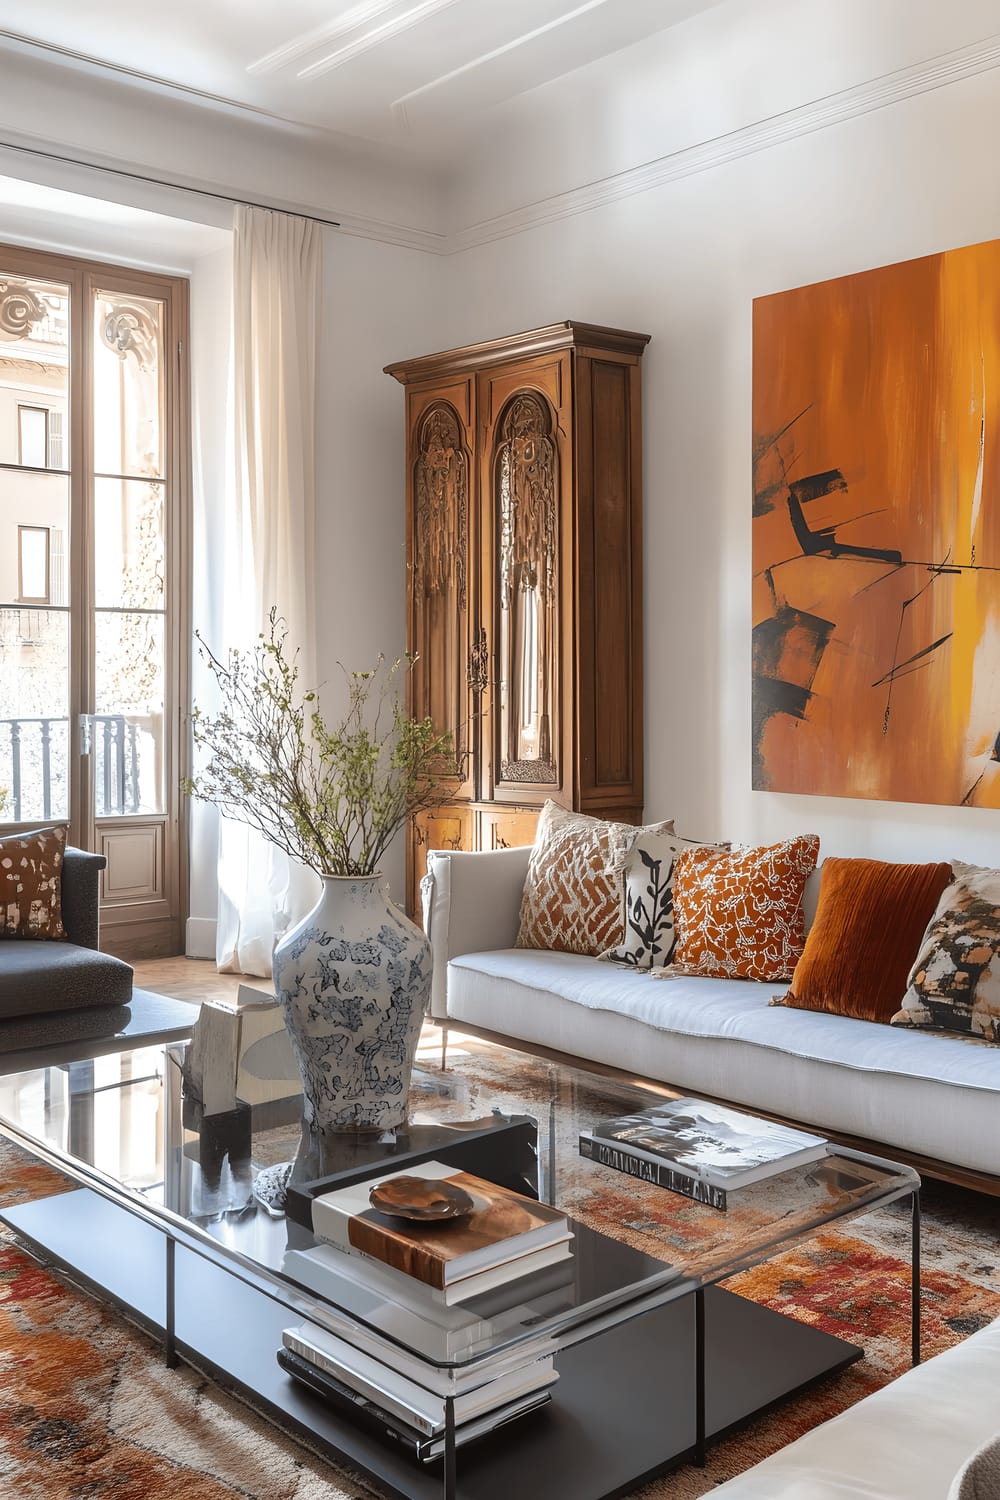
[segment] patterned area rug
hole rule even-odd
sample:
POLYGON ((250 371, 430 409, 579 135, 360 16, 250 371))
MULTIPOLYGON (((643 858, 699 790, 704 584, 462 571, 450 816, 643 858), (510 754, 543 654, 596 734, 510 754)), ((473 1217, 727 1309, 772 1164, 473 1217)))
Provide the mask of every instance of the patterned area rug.
MULTIPOLYGON (((167 1371, 150 1339, 20 1250, 9 1234, 0 1230, 0 1494, 7 1500, 228 1500, 368 1500, 374 1491, 302 1448, 190 1368, 167 1371)), ((729 1281, 730 1289, 864 1346, 866 1358, 844 1374, 773 1413, 711 1450, 705 1471, 685 1467, 637 1491, 635 1500, 693 1500, 905 1370, 909 1361, 909 1208, 896 1206, 869 1214, 729 1281)), ((1000 1315, 1000 1251, 997 1201, 930 1183, 925 1192, 923 1333, 928 1358, 1000 1315)), ((588 1217, 596 1229, 611 1227, 641 1247, 649 1236, 683 1239, 683 1200, 621 1180, 593 1199, 588 1217)), ((504 1085, 518 1099, 552 1102, 552 1071, 546 1063, 524 1064, 516 1079, 500 1077, 507 1053, 470 1042, 461 1060, 466 1100, 504 1085)), ((10 1204, 65 1189, 65 1181, 9 1144, 0 1142, 0 1204, 10 1204)), ((572 1209, 573 1183, 567 1182, 559 1202, 572 1209)), ((565 1128, 576 1128, 569 1111, 565 1128)))

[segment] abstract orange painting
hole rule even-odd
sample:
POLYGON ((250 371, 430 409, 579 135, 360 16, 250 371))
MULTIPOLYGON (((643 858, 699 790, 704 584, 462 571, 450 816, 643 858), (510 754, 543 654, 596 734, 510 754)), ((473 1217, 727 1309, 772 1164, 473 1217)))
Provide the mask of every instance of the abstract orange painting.
POLYGON ((1000 240, 828 281, 755 300, 753 312, 753 783, 757 789, 898 801, 1000 807, 1000 240))

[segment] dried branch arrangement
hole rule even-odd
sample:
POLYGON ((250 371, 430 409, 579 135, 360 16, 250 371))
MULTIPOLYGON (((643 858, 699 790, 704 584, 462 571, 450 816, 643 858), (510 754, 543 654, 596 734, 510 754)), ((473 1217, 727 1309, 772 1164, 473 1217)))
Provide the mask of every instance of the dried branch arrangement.
POLYGON ((216 805, 225 816, 256 829, 268 840, 322 875, 360 876, 374 874, 392 838, 410 815, 437 804, 446 794, 441 772, 455 761, 451 735, 437 732, 430 719, 415 719, 406 712, 403 687, 413 661, 403 656, 391 664, 382 656, 371 670, 346 672, 349 706, 340 721, 330 726, 320 712, 316 690, 300 688, 296 651, 289 654, 285 624, 272 608, 267 630, 248 651, 231 650, 223 661, 197 636, 200 652, 218 687, 221 707, 212 715, 196 707, 190 717, 194 743, 208 753, 205 768, 182 786, 189 795, 216 805))

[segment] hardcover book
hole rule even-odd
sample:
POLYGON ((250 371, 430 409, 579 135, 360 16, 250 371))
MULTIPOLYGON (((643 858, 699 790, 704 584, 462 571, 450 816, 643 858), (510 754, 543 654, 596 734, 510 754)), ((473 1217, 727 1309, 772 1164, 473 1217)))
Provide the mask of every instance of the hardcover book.
MULTIPOLYGON (((277 1351, 277 1362, 287 1373, 321 1397, 333 1408, 346 1414, 370 1431, 403 1449, 420 1462, 429 1463, 442 1456, 445 1445, 444 1435, 427 1436, 385 1410, 377 1403, 289 1349, 283 1347, 277 1351)), ((490 1435, 510 1421, 548 1403, 552 1396, 547 1388, 540 1388, 517 1398, 492 1411, 458 1425, 455 1432, 456 1446, 490 1435)))
POLYGON ((571 1236, 566 1216, 550 1206, 436 1161, 414 1165, 407 1175, 449 1183, 470 1196, 473 1208, 463 1217, 442 1221, 412 1221, 373 1209, 368 1198, 372 1188, 391 1181, 396 1174, 389 1174, 318 1196, 312 1202, 312 1226, 314 1234, 347 1251, 367 1255, 442 1292, 469 1278, 503 1270, 511 1279, 539 1267, 543 1252, 568 1255, 571 1236))
POLYGON ((602 1165, 658 1186, 684 1195, 719 1210, 727 1209, 727 1191, 715 1186, 701 1178, 676 1170, 664 1162, 654 1161, 644 1156, 638 1156, 596 1136, 591 1132, 582 1132, 579 1137, 579 1150, 581 1155, 602 1165))
MULTIPOLYGON (((426 1386, 313 1324, 305 1324, 282 1331, 282 1346, 327 1373, 418 1430, 432 1436, 445 1426, 445 1394, 429 1390, 426 1386)), ((470 1376, 464 1389, 447 1393, 453 1396, 456 1422, 468 1421, 526 1394, 553 1385, 558 1378, 551 1356, 506 1368, 501 1366, 492 1378, 474 1385, 470 1376)))
POLYGON ((666 1101, 641 1112, 598 1124, 592 1132, 594 1140, 607 1142, 625 1154, 654 1163, 723 1190, 734 1190, 823 1157, 827 1151, 826 1139, 706 1101, 688 1098, 666 1101))

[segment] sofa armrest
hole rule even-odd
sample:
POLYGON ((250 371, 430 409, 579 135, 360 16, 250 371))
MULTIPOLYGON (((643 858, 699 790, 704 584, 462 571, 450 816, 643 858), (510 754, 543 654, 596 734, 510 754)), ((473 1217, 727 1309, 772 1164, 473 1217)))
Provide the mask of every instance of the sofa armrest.
POLYGON ((504 949, 514 946, 518 929, 521 896, 532 846, 492 851, 428 851, 427 874, 422 883, 424 926, 433 951, 432 1016, 440 1018, 447 1016, 447 968, 449 960, 464 953, 504 949))
POLYGON ((62 920, 69 940, 79 946, 97 950, 99 946, 99 909, 100 873, 107 865, 107 857, 67 847, 63 866, 61 886, 62 920))

